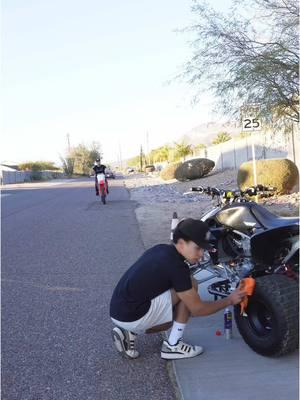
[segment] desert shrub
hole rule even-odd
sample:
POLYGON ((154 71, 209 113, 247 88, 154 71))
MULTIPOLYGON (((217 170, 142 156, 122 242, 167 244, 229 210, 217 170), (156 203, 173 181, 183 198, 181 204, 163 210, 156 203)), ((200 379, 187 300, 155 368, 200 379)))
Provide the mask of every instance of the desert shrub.
MULTIPOLYGON (((268 159, 264 160, 257 160, 256 162, 257 184, 263 184, 261 185, 276 187, 276 194, 286 194, 291 192, 294 186, 298 183, 299 175, 298 168, 291 160, 285 159, 268 159)), ((237 178, 237 183, 240 189, 241 190, 254 185, 253 164, 252 160, 242 164, 239 168, 237 178)))
POLYGON ((175 174, 175 178, 180 181, 185 181, 189 180, 198 179, 206 175, 213 169, 215 165, 214 161, 204 158, 199 158, 195 159, 189 160, 181 164, 176 170, 175 174))
POLYGON ((178 163, 173 163, 168 165, 161 171, 160 176, 162 179, 166 180, 175 179, 175 173, 177 169, 182 163, 180 162, 178 163))
POLYGON ((27 162, 19 164, 18 167, 19 170, 27 170, 36 171, 49 170, 53 170, 55 171, 60 169, 54 165, 54 162, 48 161, 35 161, 33 162, 27 162))
POLYGON ((34 171, 34 169, 31 173, 30 178, 32 181, 38 181, 43 180, 43 176, 42 171, 34 171))

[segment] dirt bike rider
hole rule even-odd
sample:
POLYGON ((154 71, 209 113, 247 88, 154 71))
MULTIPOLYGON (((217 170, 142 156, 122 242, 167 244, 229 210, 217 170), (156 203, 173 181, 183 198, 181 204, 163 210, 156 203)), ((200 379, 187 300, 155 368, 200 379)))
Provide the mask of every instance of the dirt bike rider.
MULTIPOLYGON (((105 174, 106 166, 102 164, 100 158, 98 158, 97 160, 96 158, 95 164, 92 169, 93 169, 94 173, 93 174, 95 177, 95 184, 96 196, 99 196, 99 187, 97 179, 97 174, 99 174, 101 173, 105 175, 105 174)), ((108 184, 106 176, 105 176, 106 188, 107 194, 109 193, 108 186, 108 184)))

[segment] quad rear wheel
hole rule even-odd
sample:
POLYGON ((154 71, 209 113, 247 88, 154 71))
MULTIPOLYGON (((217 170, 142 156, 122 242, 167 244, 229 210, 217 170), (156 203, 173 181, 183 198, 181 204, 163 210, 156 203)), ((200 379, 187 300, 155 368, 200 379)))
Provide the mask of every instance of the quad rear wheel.
POLYGON ((296 280, 287 277, 283 275, 276 274, 257 278, 256 285, 253 295, 249 299, 249 303, 246 311, 247 317, 240 315, 240 305, 235 306, 234 310, 235 320, 240 333, 247 344, 256 352, 265 356, 273 356, 278 357, 293 351, 298 347, 299 330, 298 327, 299 322, 298 315, 299 310, 298 299, 298 284, 296 280))

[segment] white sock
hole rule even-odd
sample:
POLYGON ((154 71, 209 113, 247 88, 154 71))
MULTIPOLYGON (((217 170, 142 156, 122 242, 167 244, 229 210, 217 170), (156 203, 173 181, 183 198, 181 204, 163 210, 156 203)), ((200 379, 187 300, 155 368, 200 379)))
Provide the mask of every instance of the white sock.
POLYGON ((168 343, 171 345, 175 345, 178 341, 178 340, 182 338, 184 330, 186 326, 186 324, 185 323, 181 323, 174 321, 173 324, 168 340, 168 343))

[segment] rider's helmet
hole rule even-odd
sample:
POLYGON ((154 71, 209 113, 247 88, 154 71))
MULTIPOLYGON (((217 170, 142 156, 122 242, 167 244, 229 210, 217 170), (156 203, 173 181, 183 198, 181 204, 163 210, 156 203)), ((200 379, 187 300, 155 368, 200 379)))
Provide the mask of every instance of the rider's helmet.
POLYGON ((97 158, 96 161, 96 163, 100 163, 100 158, 97 158))

